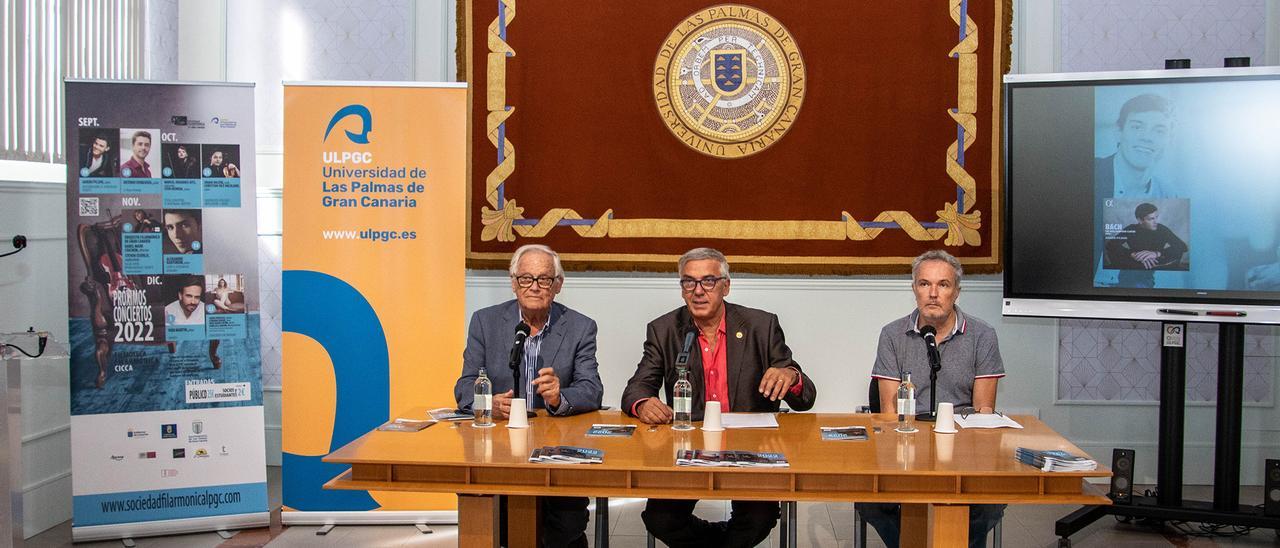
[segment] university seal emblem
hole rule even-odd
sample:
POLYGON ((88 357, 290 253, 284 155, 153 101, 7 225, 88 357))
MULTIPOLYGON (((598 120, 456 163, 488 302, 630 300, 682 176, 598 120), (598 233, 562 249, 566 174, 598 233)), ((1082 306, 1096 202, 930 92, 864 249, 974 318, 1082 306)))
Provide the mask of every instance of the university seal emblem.
POLYGON ((653 93, 663 124, 682 142, 701 153, 723 158, 744 157, 764 150, 781 139, 795 121, 805 94, 805 66, 793 37, 777 19, 756 8, 738 5, 718 5, 696 12, 679 23, 663 42, 656 58, 653 76, 653 93))

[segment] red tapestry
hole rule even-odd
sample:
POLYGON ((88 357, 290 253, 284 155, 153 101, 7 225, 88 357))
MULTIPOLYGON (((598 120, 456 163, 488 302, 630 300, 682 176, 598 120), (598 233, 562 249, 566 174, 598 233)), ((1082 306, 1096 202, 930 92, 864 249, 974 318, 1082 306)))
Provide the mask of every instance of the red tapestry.
POLYGON ((466 31, 460 34, 470 91, 468 262, 472 267, 501 267, 518 245, 543 242, 560 252, 569 268, 600 270, 670 270, 680 254, 693 247, 714 246, 728 255, 736 271, 817 273, 906 272, 912 257, 928 249, 945 248, 976 272, 996 272, 1000 265, 1000 82, 1008 61, 1009 0, 866 2, 743 1, 735 4, 677 1, 639 3, 565 0, 476 0, 464 3, 466 31))

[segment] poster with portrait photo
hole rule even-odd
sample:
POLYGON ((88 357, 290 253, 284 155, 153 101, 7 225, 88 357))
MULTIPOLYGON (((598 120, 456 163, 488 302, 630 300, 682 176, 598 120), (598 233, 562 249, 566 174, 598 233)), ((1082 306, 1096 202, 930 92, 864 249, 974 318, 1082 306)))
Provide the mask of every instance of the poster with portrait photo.
POLYGON ((233 144, 205 144, 202 148, 203 177, 208 178, 240 178, 240 146, 233 144))
POLYGON ((162 216, 162 227, 164 235, 163 248, 165 255, 186 255, 203 254, 205 250, 203 235, 203 212, 199 209, 164 209, 162 216))
POLYGON ((1191 214, 1189 200, 1176 198, 1157 198, 1127 199, 1115 198, 1104 201, 1103 220, 1103 262, 1106 269, 1149 271, 1159 270, 1176 271, 1186 271, 1190 269, 1191 214))
POLYGON ((200 179, 200 145, 188 143, 163 143, 161 147, 162 159, 162 177, 168 179, 200 179))
MULTIPOLYGON (((202 275, 164 275, 163 294, 161 301, 164 305, 164 316, 165 324, 171 334, 184 327, 199 326, 200 338, 203 338, 203 326, 205 322, 204 292, 204 280, 202 275)), ((182 337, 174 340, 187 340, 187 337, 182 337)))
POLYGON ((158 178, 160 163, 159 129, 149 128, 121 128, 119 134, 119 146, 120 176, 124 178, 158 178))
POLYGON ((245 277, 240 274, 205 274, 205 301, 207 314, 242 314, 246 313, 245 296, 245 277))
POLYGON ((119 129, 111 128, 80 128, 78 134, 78 149, 77 154, 79 175, 84 178, 118 177, 120 141, 119 129))

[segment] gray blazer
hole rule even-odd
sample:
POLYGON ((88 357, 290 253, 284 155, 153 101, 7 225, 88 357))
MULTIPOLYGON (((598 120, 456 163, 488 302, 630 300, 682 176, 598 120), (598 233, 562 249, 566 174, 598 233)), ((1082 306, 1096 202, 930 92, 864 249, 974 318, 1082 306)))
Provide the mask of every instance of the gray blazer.
MULTIPOLYGON (((551 366, 559 378, 563 410, 560 414, 548 407, 553 414, 569 415, 598 410, 602 405, 603 386, 599 376, 596 358, 596 344, 597 326, 593 320, 561 304, 552 302, 551 324, 545 333, 540 352, 538 369, 551 366)), ((493 384, 493 394, 500 394, 512 389, 514 384, 509 364, 510 354, 515 338, 515 328, 521 322, 517 301, 513 299, 504 303, 481 309, 473 314, 468 331, 468 340, 464 351, 462 373, 455 386, 455 396, 459 409, 470 410, 474 399, 474 383, 482 365, 493 384)), ((535 393, 528 396, 534 398, 540 397, 535 393)))

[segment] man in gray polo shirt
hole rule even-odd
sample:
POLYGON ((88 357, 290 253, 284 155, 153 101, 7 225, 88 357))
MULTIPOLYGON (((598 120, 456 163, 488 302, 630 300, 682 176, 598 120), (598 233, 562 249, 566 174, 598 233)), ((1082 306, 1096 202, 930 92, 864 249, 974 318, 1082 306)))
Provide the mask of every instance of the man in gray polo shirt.
MULTIPOLYGON (((972 407, 983 413, 994 412, 998 379, 1005 374, 994 329, 979 319, 963 314, 956 304, 963 270, 959 261, 947 252, 935 249, 916 257, 912 266, 912 286, 916 301, 916 309, 906 317, 893 321, 882 329, 872 376, 876 378, 883 412, 892 410, 901 380, 909 373, 916 387, 917 411, 929 411, 930 393, 936 388, 930 384, 927 349, 919 328, 929 325, 936 329, 941 365, 937 380, 937 402, 952 402, 956 408, 972 407)), ((900 526, 899 504, 857 504, 857 508, 867 522, 875 528, 886 545, 892 548, 898 545, 900 526)), ((985 547, 986 535, 1002 517, 1004 505, 970 505, 969 545, 973 548, 985 547)))

